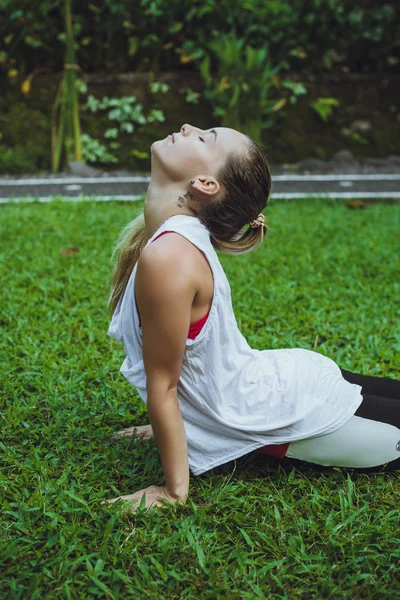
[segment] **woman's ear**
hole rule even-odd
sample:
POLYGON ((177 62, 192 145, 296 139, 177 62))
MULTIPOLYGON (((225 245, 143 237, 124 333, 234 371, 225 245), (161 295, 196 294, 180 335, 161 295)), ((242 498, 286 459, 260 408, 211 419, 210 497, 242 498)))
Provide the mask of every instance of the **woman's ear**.
POLYGON ((197 190, 200 194, 204 194, 208 196, 214 196, 219 193, 220 189, 220 185, 218 181, 213 176, 209 175, 198 175, 190 181, 191 187, 197 190))

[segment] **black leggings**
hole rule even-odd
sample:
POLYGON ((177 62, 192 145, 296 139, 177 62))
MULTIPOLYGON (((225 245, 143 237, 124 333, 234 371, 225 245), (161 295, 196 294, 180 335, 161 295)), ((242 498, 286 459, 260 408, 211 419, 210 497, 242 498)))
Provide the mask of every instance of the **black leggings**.
POLYGON ((364 375, 341 369, 342 375, 347 381, 360 385, 362 390, 363 401, 349 422, 335 432, 327 435, 291 443, 287 453, 288 458, 292 458, 319 465, 330 466, 347 466, 363 472, 386 471, 400 470, 400 380, 384 377, 364 375), (359 467, 360 463, 372 465, 365 467, 359 467))
POLYGON ((363 401, 354 415, 387 423, 400 428, 400 380, 393 379, 386 377, 380 377, 358 374, 342 369, 341 370, 343 377, 348 381, 362 386, 362 391, 363 401))

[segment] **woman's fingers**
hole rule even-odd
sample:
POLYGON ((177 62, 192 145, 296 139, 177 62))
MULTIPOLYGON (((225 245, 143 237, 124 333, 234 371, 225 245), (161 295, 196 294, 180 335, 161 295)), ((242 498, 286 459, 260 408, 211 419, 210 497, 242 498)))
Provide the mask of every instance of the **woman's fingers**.
POLYGON ((136 431, 136 437, 144 438, 148 438, 152 437, 151 426, 146 425, 144 426, 135 426, 123 429, 115 433, 112 437, 132 437, 136 431))
POLYGON ((126 428, 115 433, 117 434, 114 435, 129 437, 133 436, 135 429, 137 433, 136 434, 139 438, 140 436, 140 434, 138 430, 140 428, 136 427, 128 427, 130 428, 126 428))
POLYGON ((118 501, 131 501, 136 500, 136 503, 133 505, 136 509, 139 504, 140 504, 140 500, 141 496, 140 493, 136 493, 136 494, 121 496, 112 499, 108 499, 104 501, 100 502, 100 504, 106 505, 108 506, 118 501))

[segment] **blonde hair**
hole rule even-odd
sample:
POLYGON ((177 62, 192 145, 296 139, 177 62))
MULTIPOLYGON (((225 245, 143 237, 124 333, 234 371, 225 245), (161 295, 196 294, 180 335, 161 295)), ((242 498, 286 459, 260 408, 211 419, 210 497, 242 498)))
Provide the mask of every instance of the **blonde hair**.
MULTIPOLYGON (((226 254, 243 254, 257 249, 263 242, 269 228, 266 223, 257 228, 243 228, 255 219, 266 208, 272 187, 270 168, 262 149, 258 144, 246 136, 249 143, 248 153, 233 151, 228 154, 224 165, 216 175, 223 191, 218 199, 202 204, 196 215, 209 231, 211 243, 216 250, 226 254)), ((127 282, 145 244, 145 226, 144 213, 140 214, 124 227, 120 234, 112 255, 111 260, 117 255, 117 259, 111 278, 111 288, 108 300, 109 310, 113 313, 126 288, 127 282)))

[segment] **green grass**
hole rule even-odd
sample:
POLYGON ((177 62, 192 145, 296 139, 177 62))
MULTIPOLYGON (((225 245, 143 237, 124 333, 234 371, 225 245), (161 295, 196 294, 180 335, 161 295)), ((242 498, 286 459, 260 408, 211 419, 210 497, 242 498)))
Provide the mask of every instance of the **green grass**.
MULTIPOLYGON (((400 598, 399 473, 358 473, 350 469, 319 469, 253 453, 191 479, 188 503, 123 517, 120 508, 100 505, 101 500, 165 483, 155 440, 111 439, 112 432, 128 425, 148 423, 145 405, 118 370, 124 358, 122 345, 106 335, 109 319, 106 303, 111 265, 110 254, 120 229, 142 209, 143 203, 93 202, 65 203, 58 200, 48 204, 12 204, 0 206, 1 312, 1 509, 0 597, 25 599, 102 598, 233 599, 400 598), (80 250, 71 256, 61 254, 61 250, 74 245, 80 250)), ((369 374, 400 378, 399 312, 400 282, 398 265, 400 204, 373 204, 362 210, 350 210, 341 202, 311 199, 270 204, 264 213, 271 229, 260 251, 241 257, 219 256, 231 284, 234 309, 241 330, 253 348, 307 347, 332 357, 342 368, 369 374)))

